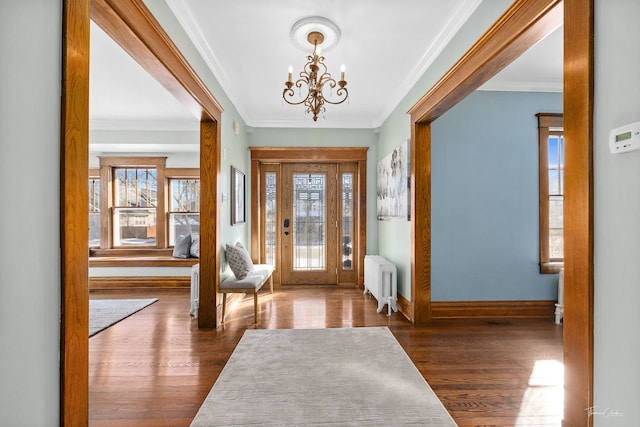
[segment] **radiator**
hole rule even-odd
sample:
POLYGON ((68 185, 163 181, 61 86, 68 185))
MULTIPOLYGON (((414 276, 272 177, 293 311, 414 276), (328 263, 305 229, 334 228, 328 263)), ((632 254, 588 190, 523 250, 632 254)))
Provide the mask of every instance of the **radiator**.
POLYGON ((191 302, 190 313, 192 315, 196 318, 198 317, 199 299, 199 264, 195 264, 192 268, 191 273, 191 291, 190 298, 191 302))
POLYGON ((558 276, 558 303, 555 304, 555 324, 560 325, 563 319, 564 311, 564 301, 563 303, 564 295, 564 269, 561 269, 558 276))
POLYGON ((388 311, 388 315, 391 315, 391 311, 397 311, 397 270, 395 265, 383 257, 376 255, 366 255, 364 261, 364 294, 368 292, 375 297, 378 302, 377 312, 380 313, 386 304, 388 311))

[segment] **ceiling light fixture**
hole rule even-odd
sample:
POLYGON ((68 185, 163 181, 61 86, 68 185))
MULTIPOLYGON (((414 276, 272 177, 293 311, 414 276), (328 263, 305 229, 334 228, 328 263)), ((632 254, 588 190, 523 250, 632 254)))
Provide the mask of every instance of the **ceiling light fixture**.
POLYGON ((306 113, 313 113, 313 121, 317 121, 318 115, 326 111, 325 103, 337 105, 343 103, 348 97, 347 83, 345 79, 345 66, 341 66, 340 80, 336 81, 329 72, 324 62, 325 58, 320 53, 320 46, 325 40, 326 33, 332 46, 337 42, 340 32, 334 23, 324 18, 317 17, 303 18, 294 25, 291 33, 293 41, 300 42, 300 33, 307 32, 306 39, 313 47, 313 53, 307 57, 307 63, 299 74, 300 78, 293 82, 293 68, 289 65, 288 76, 282 96, 285 101, 293 106, 303 104, 306 108, 306 113), (298 88, 298 96, 294 90, 294 86, 298 88))

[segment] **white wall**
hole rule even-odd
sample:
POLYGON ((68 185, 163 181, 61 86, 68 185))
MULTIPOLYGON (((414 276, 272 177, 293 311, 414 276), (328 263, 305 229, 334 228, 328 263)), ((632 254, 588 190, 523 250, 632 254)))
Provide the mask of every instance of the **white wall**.
POLYGON ((167 156, 166 166, 172 168, 199 168, 199 151, 200 145, 198 125, 195 130, 142 130, 138 129, 132 130, 96 129, 92 128, 90 123, 89 146, 89 168, 99 168, 99 156, 167 156))
POLYGON ((595 272, 595 346, 594 359, 595 405, 594 426, 626 426, 637 425, 640 415, 640 342, 637 329, 640 324, 640 198, 640 151, 612 156, 608 148, 608 137, 611 129, 640 120, 640 27, 636 24, 640 11, 640 3, 636 0, 595 0, 595 78, 594 134, 595 272))
POLYGON ((6 203, 0 213, 0 223, 3 246, 0 268, 0 424, 4 426, 53 426, 58 424, 59 414, 60 267, 59 260, 59 204, 61 41, 61 2, 48 0, 9 0, 0 5, 0 54, 2 58, 0 69, 1 95, 0 102, 0 197, 6 203))

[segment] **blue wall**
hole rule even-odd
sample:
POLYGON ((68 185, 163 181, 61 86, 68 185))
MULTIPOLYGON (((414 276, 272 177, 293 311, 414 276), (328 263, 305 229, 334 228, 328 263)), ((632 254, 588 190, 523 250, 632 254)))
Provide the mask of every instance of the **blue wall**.
POLYGON ((557 296, 557 275, 539 274, 538 181, 538 137, 536 112, 562 112, 562 93, 491 92, 476 91, 432 124, 432 300, 437 301, 480 300, 552 300, 557 296))

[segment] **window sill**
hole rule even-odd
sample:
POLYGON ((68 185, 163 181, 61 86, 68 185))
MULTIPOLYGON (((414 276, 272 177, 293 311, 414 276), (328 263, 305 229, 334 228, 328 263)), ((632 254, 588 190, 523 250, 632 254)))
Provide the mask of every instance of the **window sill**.
POLYGON ((91 250, 89 261, 89 267, 187 267, 199 263, 199 258, 176 258, 172 256, 172 249, 97 249, 91 250))
POLYGON ((565 263, 561 262, 547 262, 545 263, 540 263, 540 273, 543 274, 556 274, 560 272, 563 268, 565 263))

